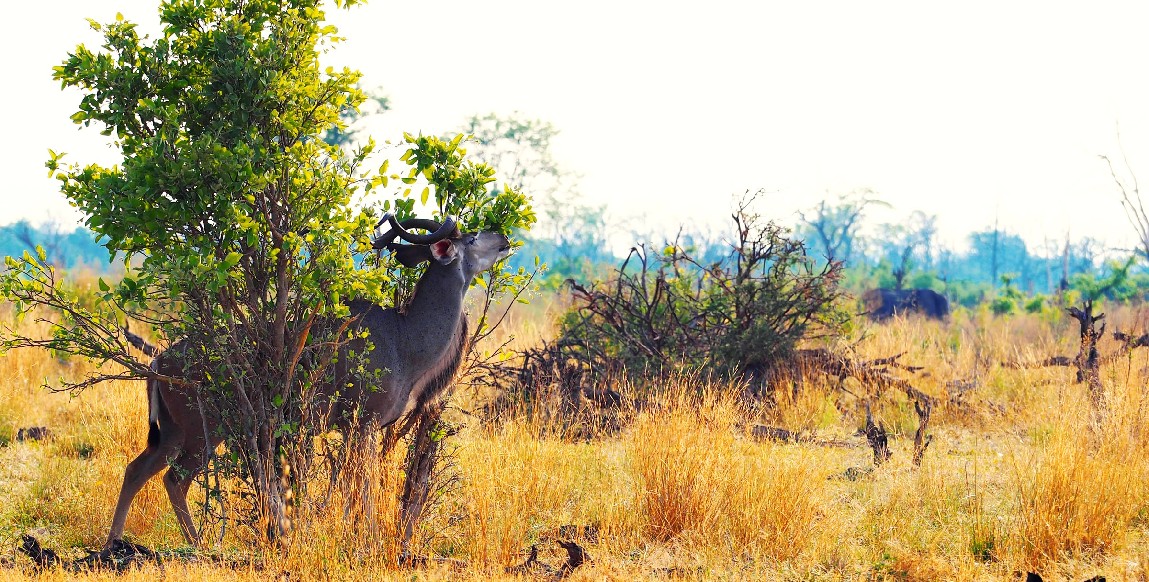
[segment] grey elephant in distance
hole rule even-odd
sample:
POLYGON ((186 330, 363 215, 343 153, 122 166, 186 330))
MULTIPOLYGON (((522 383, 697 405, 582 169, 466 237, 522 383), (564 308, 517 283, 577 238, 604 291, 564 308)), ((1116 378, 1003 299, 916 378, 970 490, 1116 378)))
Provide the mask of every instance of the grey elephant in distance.
POLYGON ((905 315, 913 313, 918 313, 929 318, 942 320, 947 318, 950 313, 949 303, 945 296, 931 289, 875 289, 868 291, 862 296, 865 312, 874 321, 884 321, 895 315, 905 315))

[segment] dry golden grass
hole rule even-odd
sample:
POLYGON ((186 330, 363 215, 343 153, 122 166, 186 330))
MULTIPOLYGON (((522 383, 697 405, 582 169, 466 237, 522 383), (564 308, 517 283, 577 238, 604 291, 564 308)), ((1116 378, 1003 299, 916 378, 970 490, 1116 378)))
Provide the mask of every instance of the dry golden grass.
MULTIPOLYGON (((494 426, 457 412, 464 429, 450 442, 453 482, 430 510, 418 535, 419 546, 431 555, 466 562, 461 571, 446 561, 413 571, 394 565, 400 460, 397 456, 361 460, 370 490, 347 480, 320 504, 320 496, 299 508, 289 549, 265 556, 260 567, 167 561, 162 572, 149 566, 116 579, 265 580, 290 571, 293 579, 476 580, 511 578, 505 568, 522 562, 531 545, 539 545, 541 560, 557 566, 564 557, 554 543, 563 525, 593 526, 596 535, 579 535, 594 561, 575 571, 570 580, 666 579, 671 573, 693 579, 831 580, 1013 580, 1017 571, 1034 570, 1048 579, 1080 579, 1104 573, 1110 580, 1145 580, 1149 567, 1149 350, 1142 350, 1105 368, 1106 412, 1099 422, 1091 415, 1088 399, 1067 368, 1016 369, 1001 364, 1076 352, 1075 330, 1070 321, 1046 314, 1002 319, 983 313, 958 313, 948 324, 910 319, 862 328, 857 357, 868 358, 907 352, 903 361, 927 368, 913 383, 943 401, 931 423, 934 440, 920 469, 910 465, 910 453, 917 416, 901 394, 885 394, 873 413, 891 432, 894 458, 874 471, 868 448, 766 443, 749 439, 750 427, 759 422, 815 434, 819 439, 856 442, 862 415, 858 398, 873 389, 850 381, 842 388, 815 384, 780 393, 776 409, 754 410, 741 405, 727 386, 704 386, 688 377, 657 388, 657 405, 635 412, 619 434, 586 441, 563 437, 564 430, 524 416, 494 426), (951 404, 949 381, 970 380, 978 387, 951 404)), ((21 533, 29 532, 72 558, 103 543, 123 468, 146 440, 143 382, 113 382, 73 398, 38 387, 87 370, 87 363, 62 361, 34 351, 0 357, 0 453, 0 579, 32 578, 29 560, 13 552, 21 533), (35 443, 10 442, 18 427, 49 426, 53 438, 35 443)), ((126 527, 130 538, 151 548, 179 548, 183 543, 158 478, 137 497, 126 527)), ((547 336, 554 311, 544 303, 509 322, 529 342, 547 336)), ((1147 320, 1137 311, 1119 310, 1109 316, 1110 328, 1145 330, 1147 320)), ((40 579, 106 579, 111 574, 76 575, 52 570, 40 579)), ((241 551, 233 535, 217 550, 229 556, 241 551)), ((469 396, 459 406, 477 410, 479 397, 469 396)))

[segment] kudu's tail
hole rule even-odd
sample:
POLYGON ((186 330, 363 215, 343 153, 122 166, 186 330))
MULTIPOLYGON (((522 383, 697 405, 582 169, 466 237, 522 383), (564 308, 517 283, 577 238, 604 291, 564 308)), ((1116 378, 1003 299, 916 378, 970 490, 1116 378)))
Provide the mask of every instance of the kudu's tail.
MULTIPOLYGON (((159 446, 161 439, 161 431, 159 421, 160 415, 163 411, 164 407, 156 379, 150 377, 147 381, 149 412, 149 429, 147 437, 147 446, 152 447, 159 446)), ((158 347, 149 343, 140 336, 131 332, 126 324, 123 330, 126 340, 133 346, 145 354, 154 358, 160 353, 158 347)), ((151 363, 150 368, 154 371, 158 371, 158 360, 154 359, 151 363)))
POLYGON ((154 379, 147 380, 148 392, 149 414, 149 428, 147 438, 147 445, 149 448, 159 446, 162 437, 159 419, 161 412, 165 407, 160 392, 157 388, 156 384, 158 381, 154 379))

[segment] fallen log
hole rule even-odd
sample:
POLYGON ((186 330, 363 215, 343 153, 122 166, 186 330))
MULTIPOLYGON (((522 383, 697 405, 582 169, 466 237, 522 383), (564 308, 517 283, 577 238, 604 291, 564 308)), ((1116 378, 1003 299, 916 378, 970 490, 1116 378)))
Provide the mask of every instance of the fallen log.
POLYGON ((784 443, 809 444, 828 447, 851 448, 857 448, 858 444, 850 441, 831 439, 819 439, 814 436, 788 430, 783 428, 763 425, 757 425, 751 428, 751 438, 760 441, 768 441, 784 443))
POLYGON ((58 566, 72 572, 107 570, 122 572, 136 565, 153 562, 162 568, 163 562, 158 554, 143 546, 121 540, 114 540, 111 546, 98 552, 89 551, 87 556, 76 560, 66 561, 60 558, 57 553, 50 549, 44 548, 36 538, 23 534, 19 550, 32 560, 37 570, 47 569, 58 566))
MULTIPOLYGON (((922 367, 903 365, 898 360, 904 353, 889 357, 858 361, 821 349, 797 350, 794 360, 796 365, 844 380, 848 377, 881 391, 895 389, 903 392, 914 403, 919 419, 919 425, 915 435, 913 465, 919 466, 931 439, 927 432, 930 415, 937 400, 913 386, 909 381, 891 374, 890 368, 914 372, 921 371, 922 367)), ((885 431, 883 425, 873 426, 868 402, 866 408, 866 436, 875 452, 875 465, 881 464, 892 454, 884 441, 885 431)))

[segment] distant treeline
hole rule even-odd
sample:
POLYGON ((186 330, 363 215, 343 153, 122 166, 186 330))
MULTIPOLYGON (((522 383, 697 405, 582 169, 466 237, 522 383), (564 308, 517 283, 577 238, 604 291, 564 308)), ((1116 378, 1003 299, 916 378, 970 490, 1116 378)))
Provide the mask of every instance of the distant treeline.
POLYGON ((68 227, 53 223, 34 226, 27 221, 20 221, 0 227, 0 256, 21 256, 25 251, 34 252, 37 246, 42 247, 48 261, 54 265, 68 269, 84 266, 100 271, 107 270, 111 265, 107 249, 96 243, 94 233, 82 226, 68 227))
MULTIPOLYGON (((813 262, 840 261, 844 265, 842 285, 855 296, 873 288, 928 288, 945 294, 954 303, 970 307, 982 304, 1001 304, 994 308, 1005 313, 1017 308, 1037 308, 1058 292, 1074 292, 1079 296, 1124 301, 1149 298, 1149 268, 1130 251, 1114 250, 1094 238, 1048 240, 1036 247, 998 224, 967 234, 962 251, 947 247, 937 240, 936 217, 916 212, 897 224, 866 225, 864 209, 874 201, 847 198, 837 205, 822 203, 791 228, 791 236, 804 242, 807 254, 813 262)), ((556 288, 569 277, 583 284, 605 278, 625 259, 610 252, 601 208, 586 208, 565 215, 561 234, 540 229, 529 236, 527 244, 515 260, 526 268, 536 255, 548 266, 543 285, 556 288)), ((674 237, 631 231, 628 240, 646 244, 648 252, 660 253, 672 241, 707 266, 731 254, 730 233, 677 233, 674 237)))
MULTIPOLYGON (((818 262, 830 257, 845 263, 843 286, 857 295, 870 288, 930 288, 946 294, 954 303, 970 306, 1000 298, 1003 293, 1020 296, 1050 295, 1066 288, 1087 295, 1097 294, 1122 301, 1149 295, 1149 271, 1142 263, 1120 258, 1094 238, 1052 242, 1035 251, 1019 236, 996 226, 967 235, 968 249, 960 252, 937 245, 933 235, 933 218, 905 221, 898 231, 885 224, 886 236, 861 236, 856 230, 829 244, 809 222, 794 225, 792 235, 805 241, 809 257, 818 262)), ((546 288, 558 288, 568 278, 584 284, 605 278, 625 259, 611 252, 603 209, 582 207, 566 215, 564 229, 544 229, 526 236, 527 245, 511 259, 514 265, 533 270, 536 256, 547 268, 540 281, 546 288)), ((115 269, 105 248, 96 243, 92 231, 78 226, 68 230, 58 224, 33 225, 24 220, 0 227, 0 255, 18 256, 40 245, 51 263, 69 270, 80 266, 100 271, 115 269)), ((676 241, 702 264, 716 263, 732 251, 721 234, 678 233, 676 241)), ((671 237, 633 232, 628 235, 635 241, 646 241, 649 251, 661 252, 671 237)))
MULTIPOLYGON (((937 216, 915 211, 896 223, 867 224, 867 212, 876 206, 887 206, 867 190, 823 201, 802 215, 794 231, 806 242, 808 253, 817 260, 836 260, 846 264, 845 285, 854 292, 875 288, 929 288, 946 294, 952 302, 971 307, 978 304, 1000 302, 1008 312, 1007 304, 1022 303, 1024 298, 1038 298, 1071 290, 1086 298, 1104 298, 1122 301, 1145 298, 1149 293, 1149 272, 1133 251, 1108 248, 1103 242, 1090 237, 1046 239, 1041 245, 1032 245, 997 223, 966 235, 966 250, 951 249, 937 240, 937 216)), ((1036 308, 1042 301, 1031 302, 1036 308)))

